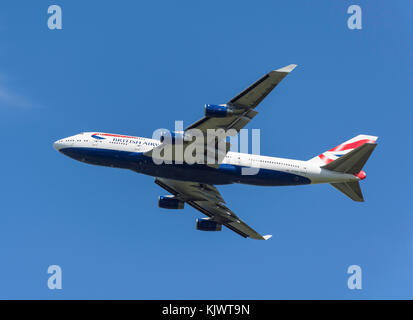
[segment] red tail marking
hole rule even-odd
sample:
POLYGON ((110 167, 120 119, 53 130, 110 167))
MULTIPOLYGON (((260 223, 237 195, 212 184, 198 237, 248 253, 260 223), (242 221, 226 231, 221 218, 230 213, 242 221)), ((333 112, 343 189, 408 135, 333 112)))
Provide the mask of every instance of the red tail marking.
POLYGON ((328 151, 340 151, 352 149, 356 148, 366 143, 375 143, 375 141, 374 140, 364 139, 362 140, 356 141, 352 143, 347 144, 343 144, 335 147, 328 151))
POLYGON ((320 153, 319 157, 323 162, 327 164, 333 161, 333 160, 326 157, 325 155, 321 154, 320 153))

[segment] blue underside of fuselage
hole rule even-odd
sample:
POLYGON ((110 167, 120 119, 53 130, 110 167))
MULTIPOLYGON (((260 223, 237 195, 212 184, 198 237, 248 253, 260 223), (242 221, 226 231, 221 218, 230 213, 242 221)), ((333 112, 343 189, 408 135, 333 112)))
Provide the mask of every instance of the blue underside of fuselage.
POLYGON ((255 175, 242 175, 242 166, 227 164, 222 164, 217 168, 213 168, 205 165, 197 164, 192 165, 186 164, 155 164, 150 156, 146 156, 142 153, 94 148, 72 147, 58 150, 62 153, 74 159, 87 163, 97 165, 128 169, 147 175, 185 181, 193 181, 211 184, 223 184, 240 183, 256 185, 276 186, 297 185, 309 184, 311 182, 308 178, 298 175, 281 171, 265 169, 260 168, 255 175))

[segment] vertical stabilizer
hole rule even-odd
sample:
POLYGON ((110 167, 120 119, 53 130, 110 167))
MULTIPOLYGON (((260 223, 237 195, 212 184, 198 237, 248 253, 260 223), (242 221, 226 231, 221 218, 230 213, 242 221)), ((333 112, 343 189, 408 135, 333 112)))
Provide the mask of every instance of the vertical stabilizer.
POLYGON ((375 143, 378 138, 379 137, 375 136, 365 135, 361 134, 323 153, 309 160, 309 161, 319 165, 320 167, 329 163, 339 158, 366 143, 375 143))

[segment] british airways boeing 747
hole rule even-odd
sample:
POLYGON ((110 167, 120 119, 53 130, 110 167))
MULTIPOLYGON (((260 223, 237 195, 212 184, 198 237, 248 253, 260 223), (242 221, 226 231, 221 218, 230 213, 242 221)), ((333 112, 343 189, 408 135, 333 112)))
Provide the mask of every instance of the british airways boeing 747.
MULTIPOLYGON (((160 149, 167 145, 175 148, 174 144, 187 133, 197 130, 206 137, 210 129, 221 129, 225 132, 238 132, 257 115, 256 107, 275 87, 287 75, 297 66, 290 65, 267 74, 225 104, 221 105, 206 105, 204 117, 190 126, 180 133, 172 133, 172 139, 152 139, 140 137, 99 132, 86 132, 58 140, 54 144, 54 148, 65 155, 77 160, 90 164, 127 169, 155 177, 155 183, 168 191, 171 195, 159 196, 158 207, 169 209, 183 209, 185 203, 200 211, 208 217, 196 220, 196 229, 206 231, 220 231, 223 225, 242 236, 263 240, 270 239, 270 235, 261 235, 249 226, 227 207, 223 198, 214 185, 239 183, 263 186, 280 186, 328 183, 355 201, 364 201, 359 182, 366 177, 363 167, 376 146, 377 136, 359 135, 309 160, 304 161, 233 152, 229 151, 228 142, 224 148, 213 150, 224 155, 214 163, 210 161, 191 163, 184 160, 178 162, 176 157, 169 162, 159 163, 154 155, 160 149), (245 169, 253 171, 246 174, 245 169)), ((183 151, 190 145, 185 139, 181 146, 183 151)), ((205 158, 210 145, 203 144, 205 158)))

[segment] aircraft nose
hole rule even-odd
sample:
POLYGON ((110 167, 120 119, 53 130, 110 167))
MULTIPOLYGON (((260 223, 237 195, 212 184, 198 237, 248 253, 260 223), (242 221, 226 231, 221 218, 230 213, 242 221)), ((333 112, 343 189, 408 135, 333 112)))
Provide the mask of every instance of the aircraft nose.
POLYGON ((53 148, 58 151, 60 151, 60 149, 61 149, 63 145, 61 141, 62 140, 58 140, 53 143, 53 148))

